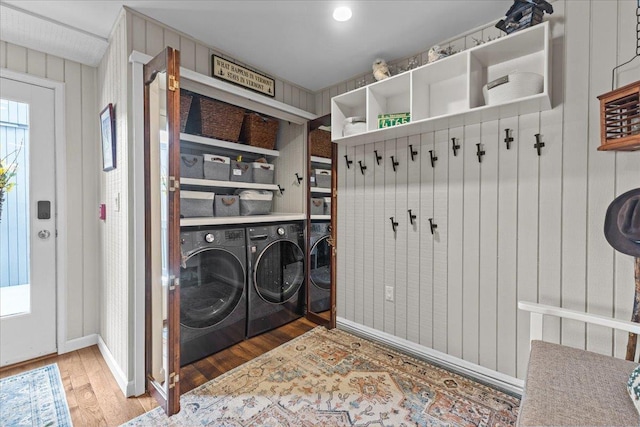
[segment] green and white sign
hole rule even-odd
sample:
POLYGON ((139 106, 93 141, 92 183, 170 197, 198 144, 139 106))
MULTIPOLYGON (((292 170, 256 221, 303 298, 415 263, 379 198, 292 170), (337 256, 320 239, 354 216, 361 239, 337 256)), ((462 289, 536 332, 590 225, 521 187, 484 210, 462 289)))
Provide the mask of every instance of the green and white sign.
POLYGON ((402 124, 409 123, 410 121, 410 112, 401 113, 381 114, 378 115, 378 128, 383 128, 390 127, 402 124))

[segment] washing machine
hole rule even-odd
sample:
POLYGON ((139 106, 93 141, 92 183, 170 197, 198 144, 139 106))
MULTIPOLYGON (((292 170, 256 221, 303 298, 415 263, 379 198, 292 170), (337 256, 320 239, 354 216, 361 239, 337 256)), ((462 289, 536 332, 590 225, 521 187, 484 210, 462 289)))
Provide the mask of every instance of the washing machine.
POLYGON ((211 229, 181 232, 182 263, 180 273, 180 314, 181 336, 181 366, 202 358, 208 356, 245 339, 247 301, 246 290, 247 255, 245 229, 211 229))
POLYGON ((316 313, 320 313, 329 310, 331 306, 330 296, 331 278, 331 249, 328 242, 330 237, 331 226, 329 221, 312 221, 310 227, 310 283, 308 287, 310 296, 310 304, 309 311, 316 313))
POLYGON ((305 274, 304 255, 305 239, 302 222, 251 227, 247 228, 247 247, 250 270, 248 289, 247 337, 251 337, 278 327, 298 318, 304 314, 305 306, 305 274))

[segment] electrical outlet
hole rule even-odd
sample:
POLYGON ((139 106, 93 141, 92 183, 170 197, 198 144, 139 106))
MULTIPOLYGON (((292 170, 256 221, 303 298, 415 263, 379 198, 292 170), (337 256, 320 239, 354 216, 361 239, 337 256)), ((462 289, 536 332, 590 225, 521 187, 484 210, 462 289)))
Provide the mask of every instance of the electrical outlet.
POLYGON ((386 286, 385 289, 385 297, 386 301, 394 302, 394 287, 390 286, 386 286))

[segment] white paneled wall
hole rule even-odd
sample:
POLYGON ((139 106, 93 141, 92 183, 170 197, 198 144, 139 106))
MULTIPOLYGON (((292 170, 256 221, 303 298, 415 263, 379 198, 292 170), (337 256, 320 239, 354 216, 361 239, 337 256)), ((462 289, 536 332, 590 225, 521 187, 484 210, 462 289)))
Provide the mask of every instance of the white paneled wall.
POLYGON ((120 369, 127 375, 130 362, 129 355, 131 343, 129 337, 133 335, 130 319, 130 296, 132 292, 129 279, 130 265, 129 229, 131 222, 129 204, 129 183, 131 179, 129 156, 128 120, 127 89, 128 55, 126 51, 126 23, 123 12, 112 33, 109 46, 98 68, 98 105, 103 108, 110 103, 114 105, 116 120, 116 146, 117 154, 116 169, 106 172, 100 172, 102 199, 107 206, 107 217, 101 228, 102 238, 102 267, 103 283, 100 302, 100 335, 120 369), (120 201, 120 211, 115 209, 117 197, 120 201))
POLYGON ((67 170, 57 172, 57 179, 66 180, 67 196, 66 217, 67 241, 67 297, 66 332, 67 340, 73 340, 97 333, 99 320, 98 309, 100 276, 99 265, 98 221, 96 217, 99 187, 97 171, 99 167, 99 159, 96 102, 96 69, 91 67, 6 42, 0 40, 0 67, 65 83, 65 108, 66 158, 67 170))
MULTIPOLYGON (((528 358, 529 316, 517 311, 517 300, 530 300, 629 320, 633 303, 633 258, 615 252, 603 238, 603 223, 607 206, 617 195, 640 185, 640 152, 599 152, 599 107, 597 96, 611 89, 611 69, 635 54, 635 0, 583 1, 554 1, 555 14, 551 15, 553 40, 553 110, 348 148, 339 147, 338 180, 338 316, 514 377, 523 378, 528 358), (385 301, 385 285, 394 287, 394 302, 385 301), (539 157, 534 145, 538 133, 545 144, 539 157), (514 140, 508 150, 504 139, 508 128, 514 140), (408 208, 417 216, 416 225, 409 225, 408 208), (456 155, 452 152, 452 137, 462 146, 456 155), (397 232, 392 232, 390 216, 399 222, 397 232), (430 231, 429 217, 438 225, 433 236, 430 231), (408 145, 419 152, 412 162, 408 145), (486 153, 479 162, 476 144, 486 153), (355 162, 347 170, 344 154, 355 162), (394 173, 391 155, 400 163, 394 173), (430 149, 438 159, 431 167, 430 149), (383 157, 377 166, 374 149, 383 157), (357 162, 367 165, 363 176, 357 162)), ((623 357, 627 336, 572 322, 551 320, 545 324, 545 339, 623 357)), ((355 87, 355 79, 321 91, 315 100, 318 113, 328 113, 329 98, 355 87)), ((498 31, 491 27, 449 42, 452 46, 471 47, 475 38, 495 37, 498 31)), ((619 73, 616 87, 640 79, 640 63, 636 62, 619 73)))

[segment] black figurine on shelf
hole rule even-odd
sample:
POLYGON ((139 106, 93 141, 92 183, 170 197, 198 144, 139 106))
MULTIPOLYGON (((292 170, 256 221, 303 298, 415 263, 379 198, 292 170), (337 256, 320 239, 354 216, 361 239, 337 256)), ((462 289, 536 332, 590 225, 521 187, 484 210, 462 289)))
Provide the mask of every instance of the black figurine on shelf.
POLYGON ((553 13, 553 6, 545 0, 514 0, 514 3, 506 13, 506 17, 498 22, 495 27, 509 34, 516 31, 533 26, 542 22, 543 15, 545 12, 549 14, 553 13))

